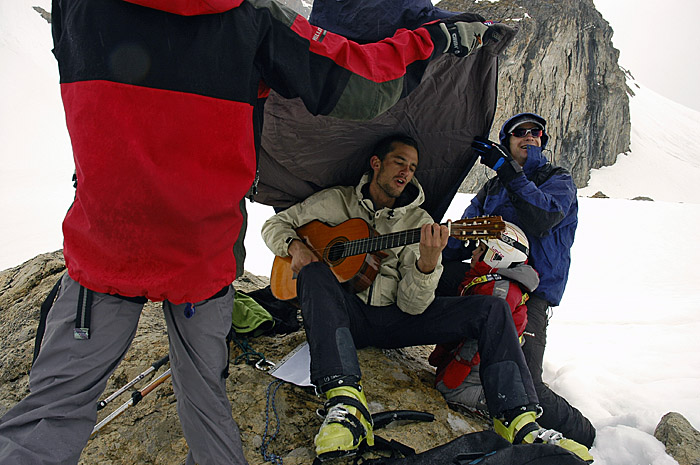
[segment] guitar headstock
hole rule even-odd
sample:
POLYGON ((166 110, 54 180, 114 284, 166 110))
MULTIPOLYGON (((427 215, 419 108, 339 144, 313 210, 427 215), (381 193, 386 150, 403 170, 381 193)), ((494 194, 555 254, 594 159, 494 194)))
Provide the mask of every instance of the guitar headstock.
POLYGON ((481 216, 483 217, 468 218, 448 223, 451 236, 464 241, 475 239, 483 239, 500 238, 501 234, 505 229, 505 223, 501 216, 481 216))

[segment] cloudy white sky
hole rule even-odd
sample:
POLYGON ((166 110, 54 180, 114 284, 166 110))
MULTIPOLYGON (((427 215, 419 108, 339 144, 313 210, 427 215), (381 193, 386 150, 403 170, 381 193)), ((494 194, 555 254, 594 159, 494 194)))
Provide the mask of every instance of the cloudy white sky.
POLYGON ((700 18, 700 0, 666 0, 662 2, 649 0, 593 0, 595 5, 614 30, 613 44, 620 52, 620 65, 630 70, 638 82, 653 90, 659 94, 693 109, 700 111, 700 63, 697 42, 697 23, 700 18))

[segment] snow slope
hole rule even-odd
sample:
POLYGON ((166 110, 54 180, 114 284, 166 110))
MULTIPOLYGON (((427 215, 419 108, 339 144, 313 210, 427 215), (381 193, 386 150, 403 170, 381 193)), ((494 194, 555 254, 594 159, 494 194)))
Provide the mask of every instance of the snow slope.
POLYGON ((700 146, 697 142, 697 136, 700 132, 700 112, 690 109, 665 98, 633 81, 627 82, 635 95, 630 98, 630 108, 632 129, 630 153, 618 155, 617 160, 613 166, 592 170, 588 187, 579 190, 580 195, 591 195, 598 191, 603 191, 606 195, 616 198, 633 198, 637 196, 644 196, 663 201, 700 203, 700 190, 697 185, 700 175, 700 146))
POLYGON ((73 197, 72 181, 73 161, 58 85, 58 68, 51 52, 52 42, 49 24, 31 7, 37 4, 50 11, 50 1, 0 0, 0 167, 0 206, 3 218, 0 224, 0 270, 14 266, 43 252, 62 248, 61 222, 73 197))

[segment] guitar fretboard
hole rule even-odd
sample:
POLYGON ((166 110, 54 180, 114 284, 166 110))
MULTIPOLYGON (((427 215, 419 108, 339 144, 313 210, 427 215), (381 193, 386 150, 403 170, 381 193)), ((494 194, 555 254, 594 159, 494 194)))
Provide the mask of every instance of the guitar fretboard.
MULTIPOLYGON (((365 238, 345 241, 338 237, 336 241, 331 241, 325 250, 328 254, 323 254, 330 263, 336 262, 347 257, 365 254, 413 244, 420 242, 421 228, 412 229, 365 238)), ((478 217, 471 219, 463 219, 456 222, 451 222, 449 235, 461 240, 480 239, 499 237, 500 232, 506 227, 500 217, 478 217)))
POLYGON ((341 256, 343 258, 351 256, 374 252, 412 244, 420 242, 421 228, 414 229, 367 238, 350 241, 342 244, 343 248, 341 256))

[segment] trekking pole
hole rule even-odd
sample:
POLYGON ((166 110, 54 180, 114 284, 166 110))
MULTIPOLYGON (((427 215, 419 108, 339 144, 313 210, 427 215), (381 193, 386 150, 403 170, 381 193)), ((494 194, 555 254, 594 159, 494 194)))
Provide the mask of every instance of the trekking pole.
POLYGON ((101 429, 121 414, 128 408, 138 403, 148 394, 169 378, 171 375, 171 369, 169 369, 152 381, 140 391, 136 391, 132 393, 132 398, 127 401, 97 424, 95 426, 91 434, 91 438, 101 429))
POLYGON ((169 361, 169 355, 166 355, 161 359, 151 365, 151 367, 147 369, 121 388, 115 392, 107 398, 97 403, 97 409, 98 411, 105 407, 105 406, 138 382, 143 379, 149 374, 159 369, 163 365, 169 361))

